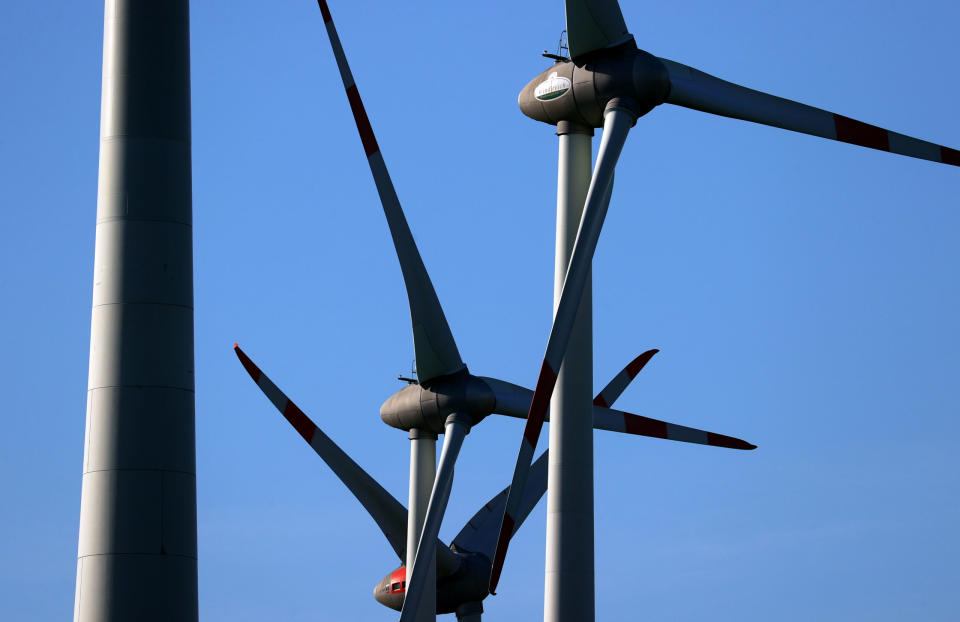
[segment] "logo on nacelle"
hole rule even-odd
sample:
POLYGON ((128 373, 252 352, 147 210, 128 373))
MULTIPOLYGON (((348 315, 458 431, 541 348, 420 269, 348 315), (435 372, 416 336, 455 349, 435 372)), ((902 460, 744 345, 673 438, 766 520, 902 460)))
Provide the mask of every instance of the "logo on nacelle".
POLYGON ((558 72, 552 72, 547 79, 536 87, 534 93, 536 99, 543 101, 549 101, 560 97, 566 93, 571 87, 571 82, 568 78, 558 76, 558 72))

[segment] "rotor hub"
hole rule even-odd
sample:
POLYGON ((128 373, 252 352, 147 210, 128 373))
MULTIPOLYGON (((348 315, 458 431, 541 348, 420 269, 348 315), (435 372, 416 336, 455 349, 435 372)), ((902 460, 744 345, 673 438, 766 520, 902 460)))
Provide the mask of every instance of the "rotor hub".
POLYGON ((387 399, 380 408, 381 419, 390 426, 407 431, 412 429, 427 430, 439 434, 444 433, 446 418, 452 414, 467 415, 474 425, 493 412, 496 402, 495 395, 489 386, 482 379, 465 372, 431 380, 429 387, 417 384, 408 385, 387 399))
POLYGON ((605 108, 615 98, 620 106, 627 105, 638 118, 665 101, 670 89, 667 69, 660 59, 637 48, 632 40, 620 47, 604 51, 603 55, 583 62, 559 61, 528 83, 518 96, 518 103, 523 113, 531 118, 552 125, 567 122, 594 128, 602 128, 605 108))

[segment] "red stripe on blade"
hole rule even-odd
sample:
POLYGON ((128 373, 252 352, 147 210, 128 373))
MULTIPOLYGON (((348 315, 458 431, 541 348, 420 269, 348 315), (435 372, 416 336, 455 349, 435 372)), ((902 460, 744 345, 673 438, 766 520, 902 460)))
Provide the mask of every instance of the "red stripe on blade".
POLYGON ((941 160, 943 163, 956 166, 960 166, 960 151, 946 147, 940 146, 941 160))
POLYGON ((514 520, 510 515, 505 513, 500 531, 494 560, 491 572, 489 588, 490 593, 494 595, 502 572, 503 564, 508 544, 512 536, 514 528, 514 520))
POLYGON ((656 349, 654 349, 643 353, 640 355, 629 364, 626 369, 631 379, 635 377, 643 368, 652 357, 654 355, 660 351, 656 349))
POLYGON ((289 399, 283 413, 284 417, 288 420, 300 435, 309 443, 311 442, 316 428, 315 424, 289 399))
POLYGON ((535 449, 557 379, 557 375, 546 360, 544 360, 540 372, 528 415, 527 421, 523 434, 533 449, 535 449))
POLYGON ((325 0, 318 0, 318 5, 321 11, 323 17, 324 23, 329 23, 332 19, 329 9, 325 0))
POLYGON ((234 350, 243 366, 255 382, 259 382, 260 377, 262 373, 260 370, 244 352, 239 347, 235 345, 234 350))
POLYGON ((347 95, 355 120, 364 148, 365 152, 368 157, 377 152, 379 148, 366 112, 361 99, 356 85, 353 85, 347 89, 347 95))
POLYGON ((606 408, 610 407, 604 398, 602 394, 598 394, 593 401, 594 405, 606 408))
POLYGON ((889 151, 889 136, 887 130, 840 115, 834 114, 835 127, 837 136, 837 140, 861 146, 885 151, 889 151))
POLYGON ((637 415, 633 415, 624 413, 625 427, 625 431, 630 434, 640 435, 657 438, 667 439, 667 423, 651 419, 637 415))
POLYGON ((735 449, 748 450, 756 449, 756 446, 737 438, 731 437, 725 435, 708 432, 706 437, 709 445, 735 449))

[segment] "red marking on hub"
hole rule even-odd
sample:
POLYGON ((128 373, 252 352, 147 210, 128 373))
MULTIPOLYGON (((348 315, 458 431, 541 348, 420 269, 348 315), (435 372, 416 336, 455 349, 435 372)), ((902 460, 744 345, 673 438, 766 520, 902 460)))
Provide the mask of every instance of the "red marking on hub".
POLYGON ((887 130, 840 115, 834 114, 834 118, 837 140, 861 146, 885 151, 889 151, 889 135, 887 130))
POLYGON ((625 427, 626 432, 630 434, 640 435, 657 438, 667 439, 667 423, 632 414, 624 413, 625 427))
POLYGON ((402 566, 390 574, 390 593, 405 593, 406 589, 406 568, 402 566), (397 584, 401 587, 394 591, 393 586, 397 584))
POLYGON ((364 148, 365 152, 368 157, 380 150, 356 85, 353 85, 347 89, 347 95, 364 148))
POLYGON ((284 417, 289 421, 300 435, 310 444, 317 426, 296 406, 296 404, 288 399, 288 401, 283 413, 284 417))
POLYGON ((960 166, 960 151, 946 147, 940 146, 941 160, 943 163, 955 166, 960 166))

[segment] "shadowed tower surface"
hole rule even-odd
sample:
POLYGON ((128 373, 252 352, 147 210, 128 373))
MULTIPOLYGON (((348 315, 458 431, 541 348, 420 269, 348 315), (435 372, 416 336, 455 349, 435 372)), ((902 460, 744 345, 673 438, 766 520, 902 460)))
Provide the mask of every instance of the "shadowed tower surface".
POLYGON ((189 0, 105 0, 105 14, 100 149, 92 321, 74 622, 198 620, 194 391, 189 16, 189 0))

